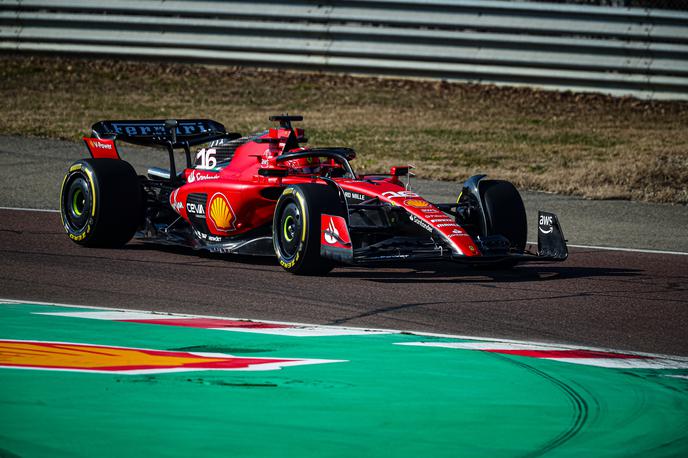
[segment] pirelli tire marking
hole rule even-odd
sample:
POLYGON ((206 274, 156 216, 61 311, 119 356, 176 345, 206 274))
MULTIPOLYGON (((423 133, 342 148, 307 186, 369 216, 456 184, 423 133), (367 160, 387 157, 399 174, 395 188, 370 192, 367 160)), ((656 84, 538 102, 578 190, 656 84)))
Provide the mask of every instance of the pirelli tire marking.
POLYGON ((280 258, 279 261, 280 265, 287 269, 292 268, 297 262, 299 260, 300 254, 301 253, 297 252, 295 257, 292 261, 286 262, 280 258))
MULTIPOLYGON (((299 203, 301 209, 302 221, 302 231, 301 242, 305 244, 306 238, 307 225, 308 223, 307 218, 307 214, 305 210, 305 206, 304 199, 300 192, 295 191, 295 195, 299 203)), ((303 248, 299 245, 299 249, 303 248)))
MULTIPOLYGON (((299 261, 306 243, 307 229, 308 219, 305 208, 305 203, 304 198, 298 190, 294 188, 287 188, 283 191, 282 196, 288 196, 293 195, 298 203, 302 228, 301 229, 301 237, 295 249, 295 254, 293 259, 286 261, 283 258, 284 254, 280 248, 278 248, 278 240, 275 240, 275 252, 278 258, 279 264, 286 269, 292 269, 299 261)), ((280 222, 275 220, 276 227, 281 227, 280 222)), ((283 208, 276 208, 276 211, 282 212, 283 208)))

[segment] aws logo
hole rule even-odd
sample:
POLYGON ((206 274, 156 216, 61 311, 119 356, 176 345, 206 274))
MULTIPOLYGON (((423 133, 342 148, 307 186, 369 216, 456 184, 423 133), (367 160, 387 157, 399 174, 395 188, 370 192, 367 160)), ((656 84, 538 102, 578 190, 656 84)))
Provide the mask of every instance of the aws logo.
POLYGON ((218 232, 230 232, 236 229, 235 224, 236 216, 228 200, 224 194, 218 192, 212 196, 208 204, 207 216, 209 220, 218 232))
POLYGON ((547 234, 552 233, 553 229, 553 218, 551 215, 541 214, 539 220, 539 229, 543 234, 547 234))

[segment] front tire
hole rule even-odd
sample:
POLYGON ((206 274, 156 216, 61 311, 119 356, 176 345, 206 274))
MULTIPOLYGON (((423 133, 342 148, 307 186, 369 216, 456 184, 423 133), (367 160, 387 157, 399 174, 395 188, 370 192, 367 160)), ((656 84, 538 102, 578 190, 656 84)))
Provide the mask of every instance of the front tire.
MULTIPOLYGON (((510 251, 521 253, 525 250, 527 235, 527 221, 525 208, 521 196, 513 184, 507 181, 499 180, 482 180, 479 184, 480 197, 485 218, 485 226, 482 233, 487 236, 494 235, 500 235, 509 240, 510 251)), ((479 267, 489 269, 509 269, 517 265, 518 261, 508 258, 493 264, 488 264, 479 267)))
POLYGON ((486 222, 485 235, 502 235, 510 241, 510 249, 513 251, 524 252, 527 236, 527 221, 525 208, 521 196, 512 183, 501 180, 482 180, 479 187, 486 222))
POLYGON ((330 186, 312 183, 287 186, 279 198, 276 205, 273 221, 273 243, 276 255, 282 268, 291 273, 302 275, 324 275, 333 269, 335 263, 320 256, 321 226, 321 214, 327 214, 343 216, 344 212, 337 191, 330 186))
POLYGON ((71 166, 62 183, 60 202, 60 209, 63 225, 70 239, 81 245, 92 247, 118 248, 127 243, 133 236, 141 222, 142 212, 142 197, 138 177, 132 166, 125 161, 113 159, 85 159, 76 162, 71 166))

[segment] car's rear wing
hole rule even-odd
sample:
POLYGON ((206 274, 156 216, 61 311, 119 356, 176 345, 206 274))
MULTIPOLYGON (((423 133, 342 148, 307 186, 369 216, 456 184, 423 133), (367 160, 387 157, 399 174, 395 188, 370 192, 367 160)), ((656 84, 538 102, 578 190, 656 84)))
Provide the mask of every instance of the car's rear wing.
POLYGON ((103 120, 92 125, 93 138, 117 140, 145 146, 166 145, 171 142, 173 148, 182 148, 186 144, 192 146, 227 137, 236 138, 240 134, 228 133, 223 125, 217 121, 206 119, 184 119, 182 120, 103 120))
POLYGON ((242 136, 237 133, 227 132, 224 126, 217 121, 206 119, 184 119, 182 120, 106 120, 95 123, 92 127, 92 136, 83 138, 92 157, 97 158, 108 158, 119 159, 119 153, 116 147, 115 140, 143 146, 159 146, 168 149, 170 160, 170 176, 172 180, 177 176, 173 150, 181 147, 186 153, 187 167, 191 168, 191 160, 190 147, 223 139, 233 140, 242 136))

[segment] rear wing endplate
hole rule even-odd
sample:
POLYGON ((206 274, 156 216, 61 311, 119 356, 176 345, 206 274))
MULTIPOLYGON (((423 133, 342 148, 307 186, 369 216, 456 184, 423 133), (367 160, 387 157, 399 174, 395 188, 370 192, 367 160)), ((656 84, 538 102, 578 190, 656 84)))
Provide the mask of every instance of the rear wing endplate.
POLYGON ((92 157, 97 159, 101 158, 120 159, 119 153, 116 147, 114 140, 84 137, 81 139, 83 139, 92 157))

